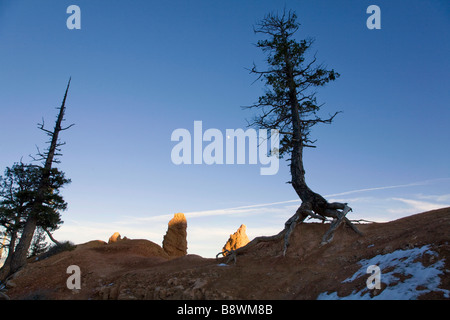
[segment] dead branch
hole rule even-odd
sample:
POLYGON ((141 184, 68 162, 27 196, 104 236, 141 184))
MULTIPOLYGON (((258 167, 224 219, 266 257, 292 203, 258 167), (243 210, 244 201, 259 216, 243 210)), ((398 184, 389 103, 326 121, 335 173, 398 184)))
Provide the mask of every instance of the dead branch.
POLYGON ((43 229, 47 234, 51 240, 53 242, 57 245, 60 245, 60 242, 55 239, 47 228, 43 228, 43 229))

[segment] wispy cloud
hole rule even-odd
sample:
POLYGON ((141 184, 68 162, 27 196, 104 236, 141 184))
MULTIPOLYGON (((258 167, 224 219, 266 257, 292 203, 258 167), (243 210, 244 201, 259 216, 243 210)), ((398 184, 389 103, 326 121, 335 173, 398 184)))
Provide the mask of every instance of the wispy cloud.
POLYGON ((443 202, 450 203, 450 194, 438 195, 426 195, 420 194, 416 196, 420 199, 422 199, 431 200, 437 202, 443 202))
POLYGON ((392 198, 392 200, 399 201, 407 205, 406 207, 387 209, 389 213, 398 214, 411 214, 416 213, 433 210, 445 207, 450 206, 449 204, 445 203, 439 203, 427 201, 422 201, 410 199, 402 198, 392 198))
POLYGON ((161 233, 165 232, 164 228, 159 232, 145 225, 133 224, 135 225, 124 224, 123 221, 114 221, 105 223, 101 223, 92 221, 84 221, 80 222, 72 219, 64 222, 60 229, 56 230, 54 234, 57 239, 62 240, 67 240, 76 241, 76 243, 81 243, 93 240, 99 240, 108 241, 109 237, 115 232, 119 232, 122 237, 125 236, 136 239, 138 238, 153 239, 158 239, 163 236, 161 233))
POLYGON ((269 203, 251 205, 221 209, 190 212, 185 213, 186 216, 192 218, 202 217, 209 216, 228 215, 249 214, 257 212, 261 213, 270 211, 271 212, 277 211, 276 208, 268 208, 290 203, 294 203, 296 202, 300 204, 300 200, 288 200, 290 201, 285 201, 269 203))
POLYGON ((393 185, 389 186, 376 187, 368 188, 353 190, 335 194, 328 195, 325 197, 330 197, 346 195, 357 193, 373 191, 390 189, 403 188, 427 185, 439 182, 448 181, 450 181, 450 178, 441 178, 437 179, 425 180, 423 181, 410 183, 408 184, 393 185))
MULTIPOLYGON (((295 211, 302 201, 298 199, 264 203, 226 208, 185 212, 188 222, 188 251, 206 256, 211 256, 219 251, 231 233, 235 232, 241 223, 246 224, 249 238, 261 235, 268 235, 275 234, 283 228, 285 222, 295 211), (210 217, 215 219, 196 219, 210 217), (218 219, 224 216, 228 219, 218 219)), ((389 221, 412 214, 444 207, 450 206, 450 194, 429 194, 405 192, 401 189, 417 186, 437 186, 441 183, 450 181, 449 177, 445 178, 403 184, 359 189, 324 196, 330 201, 349 202, 354 211, 349 214, 349 218, 364 219, 375 221, 389 221), (380 190, 393 190, 384 194, 377 193, 380 190), (396 188, 400 192, 393 192, 396 188)), ((84 221, 80 222, 68 220, 55 235, 62 239, 70 239, 79 243, 95 239, 101 239, 106 241, 113 232, 118 231, 124 236, 132 238, 145 238, 160 244, 167 229, 167 223, 173 217, 173 213, 161 215, 151 216, 122 216, 115 221, 103 222, 84 221)))
MULTIPOLYGON (((301 202, 299 199, 291 200, 267 203, 220 209, 189 212, 184 213, 191 218, 198 217, 228 215, 254 212, 256 211, 261 212, 261 208, 297 203, 299 206, 301 202)), ((441 178, 439 179, 433 179, 410 183, 408 184, 404 184, 376 187, 352 190, 340 193, 325 195, 326 198, 350 195, 360 193, 382 190, 406 188, 411 187, 428 185, 439 182, 450 181, 450 178, 441 178)), ((433 204, 429 202, 422 202, 422 207, 416 203, 416 208, 420 210, 429 210, 425 208, 433 208, 447 206, 444 204, 433 204)), ((357 198, 342 200, 340 201, 351 201, 353 202, 366 201, 374 198, 370 197, 357 197, 357 198)), ((427 196, 429 197, 433 197, 437 200, 445 201, 450 199, 450 195, 443 195, 439 196, 427 196)), ((286 205, 284 209, 295 209, 292 205, 288 207, 286 205)), ((338 201, 338 199, 333 199, 334 201, 338 201)), ((402 200, 406 201, 409 199, 404 199, 402 200)))
MULTIPOLYGON (((185 216, 189 219, 203 217, 213 216, 230 215, 249 214, 257 212, 264 212, 268 211, 264 208, 273 207, 279 205, 291 203, 299 203, 300 205, 300 200, 289 200, 287 201, 276 202, 242 206, 234 207, 218 209, 184 212, 185 216)), ((166 222, 170 220, 173 216, 173 214, 164 214, 166 215, 161 215, 145 217, 138 217, 128 216, 122 217, 125 219, 120 223, 127 224, 132 224, 137 222, 135 221, 146 222, 166 222)), ((272 212, 275 210, 269 210, 272 212)))
MULTIPOLYGON (((294 204, 300 205, 301 202, 298 198, 293 200, 290 200, 266 203, 234 207, 218 209, 185 212, 186 217, 190 219, 194 218, 214 216, 247 214, 258 213, 260 214, 268 212, 274 213, 283 213, 289 211, 296 210, 294 204), (284 206, 278 209, 274 207, 290 204, 292 206, 284 206)), ((427 180, 405 184, 394 185, 359 189, 333 194, 325 195, 326 198, 331 198, 331 201, 363 202, 374 199, 370 197, 355 197, 351 199, 344 199, 332 198, 335 197, 345 196, 360 193, 384 190, 406 188, 410 187, 428 185, 435 183, 446 181, 450 181, 450 178, 442 178, 438 179, 427 180)), ((167 222, 174 216, 170 214, 164 214, 166 215, 161 215, 145 217, 126 217, 122 224, 133 224, 137 221, 146 222, 167 222)), ((445 200, 449 199, 450 195, 444 195, 442 196, 426 196, 445 200)), ((418 207, 419 211, 423 208, 436 208, 436 205, 429 204, 431 205, 418 207)), ((439 206, 442 207, 446 205, 444 204, 439 206)))

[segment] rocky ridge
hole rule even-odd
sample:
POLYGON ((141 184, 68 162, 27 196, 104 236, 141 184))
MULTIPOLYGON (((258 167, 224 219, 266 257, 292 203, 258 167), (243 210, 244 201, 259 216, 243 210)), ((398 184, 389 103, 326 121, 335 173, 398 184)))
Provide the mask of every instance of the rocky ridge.
POLYGON ((347 227, 341 226, 335 233, 333 241, 326 245, 320 245, 322 235, 329 228, 328 224, 306 223, 298 225, 292 233, 290 245, 284 257, 282 241, 262 242, 247 252, 237 257, 237 263, 224 264, 228 258, 208 259, 192 254, 176 257, 170 255, 160 246, 150 241, 141 239, 127 239, 108 244, 103 241, 93 241, 78 245, 75 250, 60 253, 41 261, 32 262, 9 279, 10 285, 4 293, 12 299, 113 299, 125 300, 154 299, 265 299, 374 299, 386 297, 404 299, 450 299, 450 208, 443 208, 384 223, 358 224, 364 236, 357 235, 347 227), (380 265, 382 276, 381 289, 367 290, 365 264, 374 261, 380 265), (68 265, 78 265, 81 270, 81 290, 69 290, 66 285, 68 276, 66 272, 68 265), (418 274, 408 274, 413 268, 418 274), (411 282, 418 278, 427 281, 411 282))

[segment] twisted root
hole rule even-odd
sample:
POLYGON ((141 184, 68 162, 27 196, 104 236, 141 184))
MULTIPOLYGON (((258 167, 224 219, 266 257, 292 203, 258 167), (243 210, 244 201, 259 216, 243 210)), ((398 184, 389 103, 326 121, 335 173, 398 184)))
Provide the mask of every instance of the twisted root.
POLYGON ((336 202, 327 204, 326 208, 321 210, 316 210, 319 212, 314 212, 310 203, 303 203, 292 217, 286 221, 284 229, 276 235, 270 236, 262 236, 254 238, 251 242, 244 246, 235 250, 225 250, 215 255, 217 260, 220 254, 227 257, 227 264, 232 261, 236 264, 237 259, 237 255, 241 254, 248 251, 259 243, 263 242, 276 241, 284 239, 283 252, 283 256, 285 256, 288 247, 291 234, 297 225, 303 222, 307 217, 319 219, 323 222, 327 221, 327 217, 333 218, 333 220, 328 231, 322 237, 321 245, 325 245, 331 242, 333 238, 335 230, 344 222, 347 225, 357 234, 362 235, 362 234, 350 220, 345 215, 352 210, 346 203, 338 203, 336 202))

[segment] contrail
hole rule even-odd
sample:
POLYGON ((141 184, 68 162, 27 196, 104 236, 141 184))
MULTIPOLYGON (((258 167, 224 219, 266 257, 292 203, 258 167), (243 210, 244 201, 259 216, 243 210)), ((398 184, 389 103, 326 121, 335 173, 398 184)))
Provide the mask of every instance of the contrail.
MULTIPOLYGON (((259 204, 243 206, 222 209, 208 210, 203 211, 187 212, 186 215, 190 215, 192 217, 196 216, 197 217, 201 216, 216 215, 231 214, 236 212, 234 211, 240 211, 244 209, 250 209, 254 208, 271 206, 290 203, 301 202, 300 198, 295 200, 291 200, 259 204)), ((439 181, 446 181, 450 180, 450 178, 441 178, 435 179, 427 180, 406 184, 387 186, 368 188, 353 190, 340 193, 332 194, 324 196, 327 197, 332 197, 352 194, 355 193, 374 191, 380 190, 400 188, 417 186, 430 184, 435 183, 439 181)))
MULTIPOLYGON (((185 212, 185 215, 189 218, 210 216, 223 215, 227 215, 239 213, 251 212, 255 208, 259 208, 272 206, 290 203, 300 203, 301 201, 299 198, 294 200, 290 200, 275 202, 242 206, 228 208, 207 210, 199 211, 185 212)), ((442 178, 436 179, 428 180, 406 184, 387 186, 368 188, 353 190, 340 193, 332 194, 324 196, 327 198, 346 195, 357 193, 381 190, 400 188, 424 185, 435 183, 439 181, 446 181, 450 180, 450 178, 442 178)), ((153 216, 151 217, 137 218, 137 220, 144 221, 166 220, 171 218, 173 215, 168 214, 166 215, 153 216)))
POLYGON ((326 195, 326 197, 331 197, 345 195, 362 192, 372 191, 388 189, 417 186, 430 184, 435 182, 442 181, 450 180, 450 178, 441 178, 437 179, 427 180, 423 181, 406 184, 389 186, 379 187, 361 189, 344 192, 335 194, 326 195))

